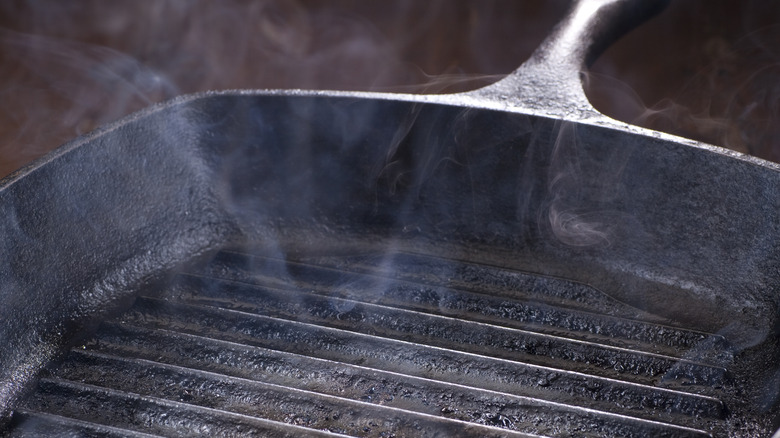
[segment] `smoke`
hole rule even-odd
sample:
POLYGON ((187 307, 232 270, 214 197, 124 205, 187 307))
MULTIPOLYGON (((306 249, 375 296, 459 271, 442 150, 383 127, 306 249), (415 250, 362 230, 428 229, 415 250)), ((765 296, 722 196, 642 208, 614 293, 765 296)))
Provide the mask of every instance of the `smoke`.
POLYGON ((775 19, 780 13, 780 3, 758 1, 732 2, 690 1, 686 2, 672 2, 664 12, 611 46, 592 67, 586 82, 586 90, 595 107, 611 117, 634 124, 721 146, 776 162, 780 161, 780 126, 777 122, 780 117, 780 51, 776 42, 780 39, 780 28, 775 19))
POLYGON ((326 3, 307 0, 226 1, 222 2, 168 0, 150 3, 122 0, 109 3, 93 0, 80 0, 64 3, 51 0, 26 0, 0 3, 0 161, 0 175, 4 175, 61 144, 100 125, 176 95, 208 90, 281 88, 397 91, 426 93, 459 91, 479 87, 516 68, 533 50, 565 10, 567 1, 514 2, 509 0, 420 2, 409 0, 390 3, 374 1, 340 0, 326 3))
MULTIPOLYGON (((6 97, 13 101, 14 94, 19 93, 26 88, 31 92, 42 83, 47 86, 51 101, 34 110, 52 113, 49 123, 56 126, 47 128, 72 127, 77 135, 92 129, 98 125, 117 118, 130 111, 149 105, 153 102, 172 97, 178 94, 178 89, 162 73, 142 64, 137 60, 123 53, 110 48, 69 41, 43 36, 23 34, 5 30, 0 33, 0 41, 6 50, 6 56, 13 56, 17 62, 7 74, 15 78, 22 87, 5 91, 6 97), (69 105, 65 111, 61 111, 63 105, 69 105)), ((25 136, 27 130, 42 128, 28 123, 21 125, 17 135, 25 136)), ((20 120, 35 118, 35 113, 12 114, 20 120)), ((30 107, 19 105, 22 110, 33 111, 30 107)))
MULTIPOLYGON (((594 183, 582 179, 583 172, 582 167, 589 158, 579 146, 576 131, 576 123, 561 122, 552 151, 549 173, 549 206, 546 211, 551 230, 557 239, 567 245, 576 246, 610 245, 610 222, 607 212, 601 210, 582 194, 583 185, 594 183)), ((623 169, 618 167, 613 169, 613 175, 604 175, 604 182, 617 181, 623 169)), ((604 187, 605 192, 611 192, 614 188, 604 187)))
MULTIPOLYGON (((434 93, 461 91, 485 85, 517 67, 537 46, 567 9, 568 1, 461 0, 420 2, 404 0, 388 4, 376 1, 339 0, 325 3, 308 0, 225 1, 221 2, 167 0, 156 2, 78 0, 65 3, 51 0, 6 1, 0 5, 0 173, 4 175, 70 139, 153 103, 181 94, 207 90, 277 88, 364 90, 434 93)), ((779 12, 776 2, 697 2, 673 2, 665 12, 616 43, 598 60, 588 75, 588 95, 598 109, 617 119, 719 145, 780 162, 779 144, 780 58, 776 43, 780 29, 772 20, 779 12)))

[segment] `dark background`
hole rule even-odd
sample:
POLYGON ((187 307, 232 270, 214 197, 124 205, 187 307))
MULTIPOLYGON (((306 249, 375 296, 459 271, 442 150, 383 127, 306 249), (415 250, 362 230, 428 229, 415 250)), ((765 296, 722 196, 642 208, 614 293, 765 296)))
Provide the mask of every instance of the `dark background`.
MULTIPOLYGON (((435 93, 467 90, 495 81, 524 61, 566 11, 569 1, 552 0, 374 0, 172 1, 31 0, 0 2, 0 176, 7 174, 75 136, 151 104, 181 94, 204 90, 246 88, 301 88, 435 93)), ((588 73, 587 92, 595 107, 613 118, 716 144, 780 163, 780 1, 674 0, 666 10, 610 47, 588 73)))

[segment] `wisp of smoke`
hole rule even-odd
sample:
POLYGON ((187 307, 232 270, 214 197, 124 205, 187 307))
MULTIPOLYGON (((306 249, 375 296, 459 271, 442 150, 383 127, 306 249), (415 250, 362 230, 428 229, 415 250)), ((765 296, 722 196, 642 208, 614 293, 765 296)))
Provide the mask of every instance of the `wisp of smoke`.
MULTIPOLYGON (((567 122, 562 122, 558 131, 552 154, 549 171, 549 190, 550 200, 547 212, 547 218, 552 231, 556 238, 564 244, 572 246, 589 246, 602 244, 606 245, 610 244, 609 227, 605 213, 594 209, 594 206, 582 201, 580 194, 581 175, 579 150, 576 130, 574 124, 567 122)), ((616 174, 622 169, 615 169, 616 174)))

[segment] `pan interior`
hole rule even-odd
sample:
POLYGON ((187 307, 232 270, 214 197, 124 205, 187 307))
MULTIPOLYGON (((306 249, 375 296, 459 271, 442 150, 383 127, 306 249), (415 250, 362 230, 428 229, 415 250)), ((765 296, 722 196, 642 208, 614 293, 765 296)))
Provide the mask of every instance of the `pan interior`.
MULTIPOLYGON (((730 373, 737 377, 742 413, 776 419, 776 400, 766 398, 766 387, 775 380, 776 367, 755 367, 755 363, 777 364, 777 299, 769 292, 776 289, 777 201, 770 194, 780 192, 780 179, 774 170, 713 151, 613 129, 515 113, 433 103, 319 95, 224 95, 192 98, 144 113, 74 146, 4 189, 1 195, 15 206, 6 218, 7 234, 34 242, 21 257, 55 254, 65 239, 70 259, 53 264, 53 275, 39 280, 18 261, 4 284, 21 284, 20 277, 39 285, 40 303, 54 292, 62 307, 27 310, 29 324, 42 320, 54 323, 37 331, 63 331, 69 336, 104 319, 107 307, 138 305, 137 292, 159 300, 185 277, 189 282, 228 259, 243 270, 240 278, 218 278, 200 289, 233 281, 247 283, 297 269, 346 269, 345 279, 363 269, 417 276, 420 281, 478 272, 489 280, 462 280, 473 293, 474 283, 522 275, 581 291, 583 310, 705 335, 680 358, 707 361, 724 351, 730 373), (80 194, 64 205, 56 200, 57 191, 80 194), (180 266, 193 258, 201 262, 194 268, 180 266), (55 188, 64 172, 67 190, 55 188), (149 289, 149 278, 164 282, 149 289), (41 193, 28 201, 24 193, 41 193), (100 277, 107 268, 115 277, 100 277)), ((548 305, 544 298, 527 299, 499 287, 479 293, 548 305)), ((66 335, 46 341, 58 347, 70 343, 66 335)))
POLYGON ((750 330, 757 317, 769 322, 775 319, 776 297, 769 296, 777 253, 773 236, 778 226, 773 194, 780 186, 778 172, 708 150, 606 128, 514 113, 422 103, 300 96, 295 98, 215 99, 209 102, 212 117, 220 114, 199 137, 215 172, 220 202, 247 234, 264 233, 273 241, 292 222, 299 221, 348 233, 377 233, 401 239, 421 239, 462 251, 482 250, 484 261, 542 274, 559 276, 590 284, 635 307, 712 332, 737 323, 750 330))

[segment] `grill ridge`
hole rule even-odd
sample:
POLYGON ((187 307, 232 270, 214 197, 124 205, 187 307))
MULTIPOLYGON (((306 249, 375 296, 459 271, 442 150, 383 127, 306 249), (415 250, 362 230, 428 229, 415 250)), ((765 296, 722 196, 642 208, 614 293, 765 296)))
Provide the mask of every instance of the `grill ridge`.
POLYGON ((593 303, 582 293, 588 286, 461 262, 404 254, 395 259, 424 260, 423 266, 435 266, 424 276, 403 262, 391 273, 366 264, 377 257, 345 257, 287 261, 223 250, 206 264, 185 268, 159 290, 150 289, 116 320, 103 322, 93 338, 71 351, 59 367, 52 369, 13 419, 19 436, 41 424, 60 424, 90 436, 115 436, 127 431, 165 435, 185 433, 266 434, 285 436, 345 434, 349 436, 589 436, 705 437, 721 435, 729 411, 719 396, 731 383, 728 354, 690 357, 686 350, 703 342, 726 346, 723 337, 663 324, 632 310, 604 315, 596 312, 610 299, 595 293, 593 303), (517 282, 502 282, 507 290, 492 295, 465 283, 466 273, 493 270, 492 278, 514 278, 517 282), (108 426, 108 415, 90 414, 95 408, 134 416, 108 426), (546 302, 533 299, 547 288, 562 285, 566 292, 549 295, 546 302), (534 286, 534 293, 512 295, 508 290, 520 283, 534 286), (447 263, 453 266, 453 286, 444 285, 442 273, 447 263))
MULTIPOLYGON (((434 345, 431 341, 425 342, 421 339, 427 337, 450 340, 439 345, 443 347, 454 344, 479 344, 488 345, 494 354, 500 354, 502 348, 507 350, 508 355, 514 352, 578 361, 584 357, 590 365, 600 360, 622 373, 627 371, 636 374, 658 375, 660 369, 683 371, 696 382, 708 384, 719 384, 727 373, 725 368, 691 361, 685 358, 563 337, 557 335, 491 324, 464 317, 454 317, 414 311, 332 297, 324 297, 300 291, 291 297, 288 291, 280 291, 267 288, 246 290, 240 286, 235 287, 219 282, 230 290, 227 294, 223 287, 212 292, 202 285, 194 288, 197 292, 182 301, 189 303, 241 311, 249 314, 270 316, 282 319, 289 319, 385 337, 414 341, 417 334, 421 335, 417 342, 434 345), (577 349, 599 351, 606 357, 588 358, 577 349), (631 363, 635 369, 630 369, 620 361, 627 356, 632 356, 624 363, 631 363), (459 334, 473 336, 460 339, 450 339, 459 334), (229 302, 218 297, 225 295, 235 298, 229 302), (481 338, 472 338, 481 333, 481 338)), ((187 291, 181 291, 182 296, 187 295, 187 291)))
POLYGON ((562 327, 571 336, 586 333, 600 336, 599 342, 621 341, 628 346, 667 347, 679 354, 687 353, 706 340, 714 351, 720 351, 718 359, 709 358, 713 364, 722 364, 732 360, 729 345, 721 335, 614 316, 617 308, 626 315, 648 317, 592 288, 564 280, 546 277, 537 277, 484 265, 468 264, 467 275, 480 281, 470 284, 463 278, 466 274, 457 270, 450 276, 443 274, 444 267, 430 267, 438 260, 420 255, 401 253, 392 260, 393 270, 380 269, 369 263, 384 264, 388 262, 371 258, 316 259, 321 265, 252 256, 247 259, 246 255, 221 252, 205 271, 216 277, 248 283, 277 287, 289 287, 292 273, 297 287, 312 292, 370 302, 385 302, 395 307, 431 312, 431 307, 424 306, 427 300, 439 304, 432 309, 442 311, 443 306, 450 304, 453 312, 469 311, 472 320, 481 314, 489 322, 516 327, 537 323, 549 331, 553 327, 562 327), (451 290, 457 290, 460 300, 449 303, 446 299, 452 296, 451 290), (250 267, 260 265, 264 269, 258 273, 250 267), (372 294, 377 287, 381 285, 381 294, 372 294), (545 317, 544 312, 553 313, 553 318, 545 317), (626 339, 640 343, 625 343, 626 339), (288 278, 278 282, 279 276, 288 278), (536 293, 525 293, 532 288, 536 293), (421 266, 427 270, 420 274, 421 266), (569 293, 559 293, 562 288, 569 293), (242 269, 243 265, 248 265, 249 269, 242 269))
MULTIPOLYGON (((581 399, 597 405, 600 399, 612 409, 618 409, 617 401, 634 401, 643 408, 635 413, 641 416, 645 409, 663 412, 677 410, 721 419, 724 413, 722 402, 711 397, 603 378, 570 371, 564 371, 465 353, 450 352, 460 360, 453 360, 444 372, 431 373, 432 378, 414 377, 426 380, 434 379, 454 384, 477 386, 482 378, 486 389, 555 400, 554 393, 560 391, 559 400, 577 396, 576 389, 585 387, 588 394, 581 399), (650 396, 652 391, 658 396, 654 401, 650 396)), ((162 329, 150 329, 125 324, 120 326, 104 327, 101 335, 90 348, 118 354, 134 354, 152 360, 175 363, 189 363, 194 360, 193 366, 249 377, 243 370, 264 374, 270 362, 274 368, 267 374, 282 373, 276 367, 284 368, 284 374, 307 375, 318 374, 319 370, 341 366, 355 368, 357 373, 369 370, 377 373, 377 368, 320 358, 257 346, 238 343, 162 329), (204 359, 196 360, 189 357, 189 351, 198 351, 204 359), (222 367, 218 364, 219 360, 240 365, 222 367), (168 348, 166 356, 160 354, 166 345, 177 345, 168 348)), ((430 352, 427 356, 416 350, 414 357, 420 360, 405 366, 384 366, 382 372, 391 375, 407 375, 427 358, 441 357, 442 349, 422 347, 430 352)))

